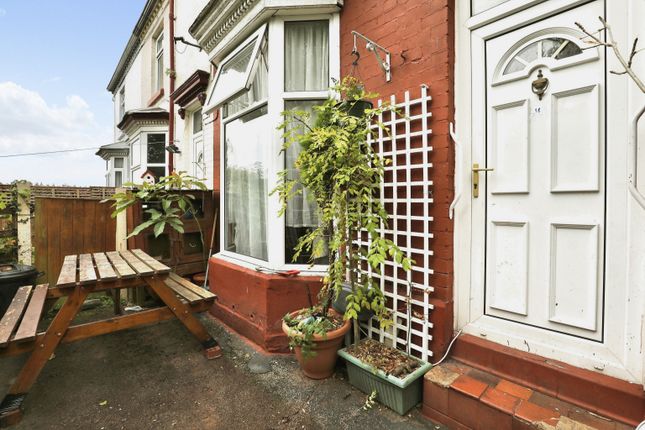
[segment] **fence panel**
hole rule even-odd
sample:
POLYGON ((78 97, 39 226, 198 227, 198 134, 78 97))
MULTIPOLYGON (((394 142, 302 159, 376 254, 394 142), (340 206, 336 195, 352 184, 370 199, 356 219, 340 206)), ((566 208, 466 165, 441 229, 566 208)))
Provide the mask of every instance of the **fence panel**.
POLYGON ((35 212, 33 228, 33 237, 35 253, 35 265, 39 271, 45 272, 44 276, 40 278, 38 282, 48 282, 53 285, 56 281, 65 255, 96 252, 116 249, 116 220, 110 216, 112 210, 109 203, 102 203, 98 200, 61 198, 45 198, 35 197, 35 212))

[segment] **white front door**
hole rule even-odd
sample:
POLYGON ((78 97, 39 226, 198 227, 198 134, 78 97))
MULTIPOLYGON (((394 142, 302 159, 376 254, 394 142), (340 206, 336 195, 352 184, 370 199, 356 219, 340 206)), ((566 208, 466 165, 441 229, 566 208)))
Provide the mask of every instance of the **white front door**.
POLYGON ((583 35, 574 23, 580 22, 588 29, 599 29, 598 16, 605 16, 614 26, 614 35, 621 35, 621 46, 630 45, 623 22, 628 10, 623 2, 567 0, 548 0, 500 10, 496 20, 487 15, 472 17, 460 7, 461 36, 457 53, 462 62, 457 68, 457 124, 468 165, 458 164, 458 184, 470 185, 472 164, 495 170, 480 174, 479 197, 462 187, 461 192, 471 198, 457 206, 455 231, 457 260, 455 281, 457 325, 467 333, 511 347, 630 381, 642 380, 643 359, 642 282, 630 284, 629 236, 635 236, 628 221, 627 161, 628 95, 625 77, 611 74, 607 71, 621 68, 604 48, 591 47, 580 40, 583 35), (470 53, 469 64, 463 52, 470 53), (462 264, 469 256, 470 265, 462 264))
MULTIPOLYGON (((485 199, 485 314, 519 323, 589 339, 601 340, 603 331, 603 282, 605 202, 604 58, 600 48, 584 49, 573 23, 581 19, 579 8, 495 38, 486 42, 486 159, 478 163, 494 169, 488 173, 479 198, 485 199)), ((586 7, 582 13, 593 19, 603 12, 599 7, 586 7)))

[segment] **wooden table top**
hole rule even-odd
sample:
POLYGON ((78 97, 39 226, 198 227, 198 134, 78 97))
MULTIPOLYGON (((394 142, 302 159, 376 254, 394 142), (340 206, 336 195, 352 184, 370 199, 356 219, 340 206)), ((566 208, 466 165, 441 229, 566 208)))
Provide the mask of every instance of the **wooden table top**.
POLYGON ((103 252, 99 253, 75 255, 69 255, 65 257, 56 286, 60 288, 73 287, 77 285, 84 285, 106 281, 112 281, 140 277, 149 277, 162 274, 168 274, 171 269, 139 249, 134 250, 103 252))

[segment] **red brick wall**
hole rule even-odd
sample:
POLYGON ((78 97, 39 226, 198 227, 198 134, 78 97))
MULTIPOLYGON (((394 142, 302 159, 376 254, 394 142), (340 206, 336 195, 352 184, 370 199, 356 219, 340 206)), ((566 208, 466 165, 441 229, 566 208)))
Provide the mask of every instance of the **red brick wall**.
POLYGON ((394 94, 398 100, 403 100, 404 91, 409 90, 412 98, 418 97, 420 84, 426 84, 433 99, 430 108, 433 115, 430 125, 433 131, 430 143, 434 149, 429 160, 434 164, 429 176, 434 183, 433 190, 434 202, 428 210, 434 220, 431 230, 434 235, 431 245, 434 255, 430 260, 430 268, 434 270, 429 283, 435 288, 432 301, 436 308, 431 314, 433 340, 430 346, 435 356, 441 356, 452 336, 453 320, 453 223, 448 217, 448 209, 453 197, 454 151, 449 134, 449 123, 453 120, 454 106, 454 73, 454 0, 345 0, 340 22, 341 76, 351 74, 353 57, 351 53, 353 46, 352 31, 357 31, 390 51, 392 55, 392 80, 388 83, 373 54, 365 50, 363 41, 358 48, 362 56, 353 74, 364 82, 367 90, 379 93, 384 100, 394 94))
MULTIPOLYGON (((420 84, 427 84, 433 99, 430 108, 433 115, 430 126, 434 132, 429 143, 434 147, 429 160, 435 165, 430 171, 430 179, 434 181, 433 192, 434 203, 429 207, 429 213, 434 219, 431 230, 434 235, 431 245, 434 254, 428 263, 434 271, 429 284, 436 289, 430 302, 436 307, 431 314, 433 340, 429 346, 436 357, 442 355, 453 333, 453 225, 448 216, 448 209, 453 196, 454 151, 449 135, 449 124, 453 117, 454 108, 453 93, 454 77, 453 73, 454 57, 454 0, 345 0, 340 22, 341 66, 341 76, 347 76, 352 69, 353 30, 360 32, 389 50, 392 54, 392 81, 386 84, 384 75, 372 54, 364 50, 364 42, 359 47, 361 59, 354 74, 363 80, 368 90, 379 93, 386 100, 393 94, 401 101, 405 91, 409 90, 412 98, 418 97, 420 84)), ((219 152, 220 122, 218 117, 213 123, 214 133, 214 189, 220 190, 220 167, 219 152)))

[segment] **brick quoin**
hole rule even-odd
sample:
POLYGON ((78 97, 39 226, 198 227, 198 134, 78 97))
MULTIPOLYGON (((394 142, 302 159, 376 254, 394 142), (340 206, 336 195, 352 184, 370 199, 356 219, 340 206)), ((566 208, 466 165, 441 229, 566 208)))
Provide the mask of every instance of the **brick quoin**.
POLYGON ((454 119, 454 0, 346 0, 340 16, 340 35, 341 75, 346 76, 352 72, 353 31, 359 32, 390 51, 392 55, 392 80, 388 83, 373 54, 366 51, 362 42, 358 47, 361 54, 359 65, 354 71, 354 75, 363 81, 368 91, 377 92, 384 101, 395 95, 398 102, 403 100, 405 91, 410 91, 411 98, 418 97, 421 83, 428 85, 432 101, 429 108, 433 115, 430 124, 433 134, 429 142, 434 147, 429 159, 433 166, 428 175, 434 184, 432 188, 434 201, 429 208, 429 214, 435 219, 430 226, 434 236, 430 246, 434 253, 428 262, 434 273, 430 278, 430 285, 436 289, 430 298, 435 310, 430 312, 430 319, 434 326, 432 330, 433 339, 429 345, 436 359, 443 355, 453 333, 453 223, 448 217, 448 208, 454 196, 454 149, 449 134, 449 123, 454 119))

